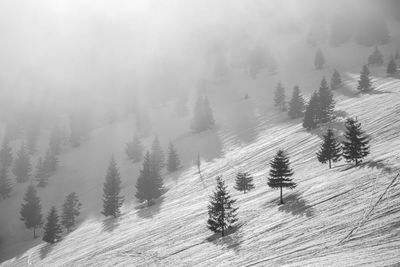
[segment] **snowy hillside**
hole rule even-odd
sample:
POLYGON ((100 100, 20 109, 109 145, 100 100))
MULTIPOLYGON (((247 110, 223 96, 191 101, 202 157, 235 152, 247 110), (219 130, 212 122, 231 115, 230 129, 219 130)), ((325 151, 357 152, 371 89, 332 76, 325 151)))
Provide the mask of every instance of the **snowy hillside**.
POLYGON ((337 120, 330 125, 338 135, 343 132, 345 116, 356 116, 371 138, 371 154, 362 166, 355 168, 343 161, 338 163, 330 170, 315 159, 315 153, 321 141, 321 136, 327 125, 310 132, 304 131, 299 120, 289 121, 284 114, 265 116, 259 109, 261 100, 254 98, 246 102, 237 102, 233 108, 252 109, 251 115, 242 120, 252 124, 245 127, 252 133, 236 131, 234 124, 220 125, 218 131, 205 133, 203 137, 217 136, 216 157, 202 165, 202 178, 197 173, 196 168, 188 163, 179 176, 167 178, 168 191, 156 205, 149 208, 143 208, 134 203, 124 205, 122 216, 116 220, 107 219, 94 215, 85 220, 76 230, 54 245, 40 244, 21 255, 3 264, 2 266, 217 266, 264 266, 291 265, 295 266, 314 265, 323 266, 390 265, 400 263, 400 178, 396 177, 400 169, 400 81, 387 78, 375 78, 376 90, 370 94, 360 95, 348 88, 354 88, 356 73, 348 73, 347 87, 337 93, 337 120), (239 207, 239 227, 235 232, 223 238, 216 239, 206 227, 208 197, 214 188, 216 175, 223 175, 239 207), (269 161, 279 148, 286 149, 290 156, 298 187, 291 191, 284 190, 285 205, 277 206, 278 191, 271 190, 266 184, 269 161), (233 189, 234 176, 238 170, 248 171, 255 176, 256 190, 242 194, 233 189))

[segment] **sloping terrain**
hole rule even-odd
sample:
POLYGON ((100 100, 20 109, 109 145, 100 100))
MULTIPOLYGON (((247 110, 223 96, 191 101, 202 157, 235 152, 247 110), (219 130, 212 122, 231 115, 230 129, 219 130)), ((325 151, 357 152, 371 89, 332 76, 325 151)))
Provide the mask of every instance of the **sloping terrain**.
POLYGON ((146 208, 128 202, 124 207, 122 216, 115 220, 93 216, 83 222, 79 228, 54 245, 41 244, 28 250, 22 255, 4 263, 3 266, 214 266, 266 266, 289 265, 297 266, 312 265, 325 266, 388 265, 400 263, 400 178, 396 176, 400 170, 400 81, 387 78, 375 78, 376 90, 370 94, 361 95, 347 88, 354 88, 357 76, 353 73, 348 73, 347 87, 338 92, 336 111, 337 119, 329 125, 340 135, 344 128, 345 116, 356 116, 371 139, 371 154, 360 167, 355 168, 343 161, 335 164, 331 170, 317 161, 315 155, 327 125, 310 132, 303 130, 300 120, 288 120, 284 114, 277 114, 266 117, 259 109, 259 99, 236 102, 232 108, 249 111, 241 113, 249 124, 245 127, 220 125, 218 130, 206 133, 201 136, 214 144, 217 156, 202 165, 202 175, 197 174, 196 168, 187 165, 180 174, 166 179, 168 191, 156 205, 146 208), (216 175, 223 175, 239 207, 239 226, 233 233, 223 238, 216 238, 206 227, 208 197, 214 188, 216 175), (292 191, 284 190, 285 205, 277 205, 278 191, 271 190, 266 184, 270 160, 279 148, 285 149, 289 155, 295 172, 294 179, 299 185, 292 191), (237 170, 247 170, 255 176, 256 189, 246 194, 241 194, 233 189, 234 177, 237 170))

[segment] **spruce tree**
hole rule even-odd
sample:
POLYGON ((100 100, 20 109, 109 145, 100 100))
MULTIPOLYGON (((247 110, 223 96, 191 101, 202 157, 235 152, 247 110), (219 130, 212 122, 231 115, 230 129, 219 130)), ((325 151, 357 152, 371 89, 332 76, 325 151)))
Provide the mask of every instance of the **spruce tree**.
POLYGON ((235 179, 236 186, 234 188, 239 191, 243 191, 243 193, 245 193, 255 188, 254 185, 253 181, 253 177, 247 172, 238 172, 235 179))
POLYGON ((38 181, 37 187, 46 187, 48 183, 48 179, 50 178, 50 174, 46 167, 45 162, 41 159, 43 158, 39 158, 36 168, 35 180, 38 181))
POLYGON ((314 62, 315 68, 319 70, 320 69, 322 69, 325 63, 324 55, 323 54, 321 49, 319 48, 316 53, 314 62))
POLYGON ((13 173, 16 177, 16 181, 19 183, 23 183, 28 181, 32 168, 29 156, 26 149, 24 144, 22 144, 20 149, 17 154, 17 158, 15 160, 14 167, 12 170, 13 173))
POLYGON ((397 65, 394 59, 395 58, 391 58, 391 59, 388 64, 387 67, 387 71, 386 71, 388 75, 393 76, 397 73, 397 65))
POLYGON ((148 151, 145 156, 143 161, 143 165, 136 183, 136 192, 135 197, 141 202, 146 201, 148 206, 153 205, 153 200, 159 198, 162 194, 164 190, 163 185, 163 181, 159 173, 159 171, 151 162, 151 157, 148 151))
POLYGON ((79 216, 80 212, 81 204, 76 193, 74 192, 73 192, 66 196, 62 209, 61 223, 64 228, 69 232, 71 228, 75 227, 76 221, 75 217, 79 216))
POLYGON ((297 186, 295 182, 293 182, 291 177, 294 173, 290 166, 288 157, 285 154, 283 150, 279 150, 274 158, 270 164, 271 168, 269 173, 268 184, 271 188, 275 189, 280 188, 280 204, 284 204, 283 200, 282 191, 283 187, 293 189, 297 186))
POLYGON ((332 93, 328 86, 326 79, 324 77, 321 82, 321 84, 318 93, 318 97, 319 101, 318 110, 317 114, 318 122, 325 123, 331 120, 333 116, 333 111, 335 104, 334 102, 332 93))
POLYGON ((44 227, 44 235, 42 239, 44 241, 52 244, 56 242, 60 239, 60 234, 63 232, 59 223, 59 220, 56 208, 52 206, 49 213, 47 217, 47 221, 44 227))
POLYGON ((158 169, 159 173, 161 171, 165 164, 165 157, 164 152, 161 146, 159 141, 158 136, 155 136, 152 144, 152 148, 150 156, 151 158, 151 163, 154 167, 158 169))
POLYGON ((136 134, 133 140, 133 141, 127 144, 126 147, 125 151, 128 156, 134 163, 137 162, 141 161, 143 152, 143 147, 139 138, 136 134))
POLYGON ((357 120, 352 118, 348 118, 346 122, 346 131, 344 135, 346 139, 342 144, 343 156, 347 162, 355 162, 356 167, 370 152, 369 147, 369 138, 361 128, 361 124, 357 120))
POLYGON ((371 65, 376 65, 378 66, 383 65, 384 62, 382 53, 380 51, 377 46, 376 46, 373 52, 368 58, 368 64, 371 65))
POLYGON ((10 197, 10 194, 12 190, 12 187, 10 179, 8 177, 8 172, 6 168, 1 168, 0 171, 0 196, 4 199, 10 197))
POLYGON ((120 209, 123 203, 123 196, 120 196, 121 186, 121 181, 120 176, 114 157, 111 157, 106 177, 105 178, 105 182, 103 188, 103 209, 102 214, 105 216, 113 216, 115 219, 120 213, 120 209))
POLYGON ((21 220, 24 221, 26 228, 31 229, 33 229, 34 239, 36 236, 35 232, 37 228, 39 228, 42 224, 42 220, 41 207, 40 200, 37 194, 35 187, 31 184, 30 184, 25 194, 24 201, 26 202, 22 204, 22 205, 20 213, 21 217, 21 220))
POLYGON ((172 143, 170 143, 169 148, 167 164, 167 168, 168 172, 172 172, 177 171, 180 167, 180 163, 179 156, 175 148, 172 143))
POLYGON ((317 114, 319 107, 319 97, 317 93, 318 92, 314 92, 309 101, 304 114, 303 125, 303 127, 307 129, 308 130, 315 129, 317 126, 317 114))
POLYGON ((335 69, 331 78, 330 85, 332 90, 335 90, 341 88, 343 84, 341 78, 340 73, 335 69))
POLYGON ((286 98, 285 94, 285 90, 281 83, 282 82, 278 82, 275 92, 274 100, 275 104, 274 105, 280 109, 282 111, 286 111, 286 103, 285 98, 286 98))
POLYGON ((304 99, 299 88, 299 86, 295 86, 293 90, 292 97, 289 103, 289 107, 288 114, 292 119, 299 118, 303 116, 304 110, 305 108, 304 99))
POLYGON ((232 199, 223 180, 221 176, 218 176, 216 179, 217 183, 215 192, 213 194, 210 198, 210 202, 208 206, 208 213, 209 217, 207 221, 207 227, 212 231, 216 233, 221 233, 222 236, 224 236, 227 229, 231 228, 238 220, 237 216, 237 212, 238 208, 234 207, 236 200, 232 199))
POLYGON ((3 168, 8 169, 12 164, 13 158, 12 153, 12 149, 9 144, 9 142, 7 138, 4 138, 3 144, 1 149, 0 152, 0 167, 3 168))
POLYGON ((328 162, 329 163, 329 167, 331 170, 331 161, 336 162, 340 159, 341 155, 341 148, 340 144, 336 139, 332 130, 332 129, 328 128, 326 135, 323 136, 323 142, 321 145, 320 149, 317 153, 317 157, 318 161, 324 164, 328 162))
POLYGON ((362 70, 360 74, 360 77, 358 81, 358 85, 357 89, 362 92, 366 92, 371 90, 372 89, 372 85, 369 68, 368 67, 367 65, 364 65, 362 70))

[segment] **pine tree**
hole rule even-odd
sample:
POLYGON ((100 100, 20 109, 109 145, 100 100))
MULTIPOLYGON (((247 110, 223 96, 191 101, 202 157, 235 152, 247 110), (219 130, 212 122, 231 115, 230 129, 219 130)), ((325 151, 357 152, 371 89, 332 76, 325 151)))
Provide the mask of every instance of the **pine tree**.
POLYGON ((9 144, 9 142, 5 137, 3 143, 1 150, 0 151, 0 167, 3 168, 8 169, 12 164, 13 158, 12 153, 12 149, 9 144))
POLYGON ((123 203, 123 196, 119 196, 121 189, 121 181, 120 176, 114 157, 111 157, 103 189, 103 209, 102 214, 105 216, 113 216, 115 219, 120 213, 120 209, 123 203))
POLYGON ((76 193, 74 192, 73 192, 66 196, 63 206, 61 219, 61 223, 64 228, 69 232, 71 228, 75 227, 76 222, 75 219, 80 213, 81 204, 76 193))
POLYGON ((335 90, 341 88, 343 84, 341 78, 340 73, 335 69, 331 78, 330 85, 332 90, 335 90))
POLYGON ((376 65, 378 66, 383 65, 384 62, 382 53, 380 51, 377 46, 376 46, 373 52, 368 58, 368 64, 371 65, 376 65))
POLYGON ((35 187, 31 184, 30 183, 26 192, 24 199, 25 203, 23 203, 21 209, 20 214, 21 216, 21 220, 24 221, 26 228, 31 229, 33 229, 34 238, 36 237, 35 230, 41 226, 42 224, 42 220, 41 207, 40 200, 37 194, 35 187))
POLYGON ((216 233, 221 233, 222 236, 224 236, 227 229, 231 228, 238 220, 237 216, 237 212, 238 208, 234 207, 236 200, 232 199, 223 180, 221 176, 218 176, 216 179, 217 183, 216 190, 210 198, 210 202, 208 206, 208 212, 209 218, 207 222, 207 225, 210 230, 216 233))
POLYGON ((347 140, 342 143, 343 155, 347 162, 355 162, 356 167, 370 152, 368 144, 369 144, 369 138, 361 128, 361 124, 356 119, 350 118, 346 122, 346 131, 344 136, 347 140))
POLYGON ((317 114, 319 107, 319 97, 317 93, 318 92, 314 92, 309 101, 304 114, 303 125, 303 127, 307 129, 308 130, 315 129, 317 126, 317 114))
POLYGON ((289 159, 285 154, 283 150, 279 150, 274 158, 270 164, 271 168, 269 173, 268 184, 271 188, 275 189, 276 188, 280 188, 280 204, 284 204, 283 200, 282 191, 283 187, 287 188, 294 189, 297 185, 293 182, 291 177, 294 173, 292 169, 290 168, 289 163, 289 159))
POLYGON ((172 143, 170 143, 169 148, 168 158, 167 163, 167 168, 168 172, 172 172, 177 171, 180 167, 180 163, 179 156, 175 148, 172 143))
POLYGON ((362 70, 360 74, 360 77, 358 81, 358 85, 357 89, 362 92, 366 92, 371 90, 372 88, 372 84, 370 76, 370 72, 368 66, 366 65, 364 65, 362 70))
POLYGON ((319 70, 320 69, 322 69, 325 63, 324 55, 323 54, 321 49, 319 48, 316 53, 314 62, 315 68, 319 70))
POLYGON ((143 147, 138 135, 135 135, 133 141, 127 144, 126 147, 125 151, 129 158, 133 160, 134 163, 137 162, 141 161, 143 153, 143 147))
POLYGON ((135 197, 141 202, 146 201, 148 206, 152 204, 154 199, 156 199, 161 196, 164 190, 163 185, 163 181, 159 173, 159 170, 151 164, 151 157, 149 152, 147 152, 144 158, 143 165, 142 169, 140 170, 140 174, 138 179, 136 183, 136 192, 135 197))
POLYGON ((39 158, 36 168, 36 172, 35 177, 38 182, 37 186, 40 187, 46 187, 48 183, 48 179, 50 178, 50 174, 46 167, 45 162, 41 159, 43 158, 39 158))
POLYGON ((286 103, 285 98, 286 98, 285 94, 285 90, 281 83, 282 82, 278 82, 275 92, 275 95, 274 100, 275 104, 274 105, 280 109, 282 111, 286 111, 286 103))
POLYGON ((387 67, 387 71, 386 71, 390 76, 394 76, 397 72, 397 65, 394 59, 395 58, 391 58, 391 59, 388 64, 387 67))
POLYGON ((299 88, 299 86, 295 86, 293 90, 292 97, 289 104, 289 108, 288 115, 293 119, 302 117, 305 109, 304 99, 299 88))
POLYGON ((47 221, 44 227, 44 235, 42 240, 48 243, 52 244, 56 242, 60 239, 60 234, 63 232, 59 223, 59 220, 56 208, 52 206, 49 213, 47 217, 47 221))
POLYGON ((238 172, 235 179, 236 185, 234 188, 239 191, 243 191, 243 193, 245 193, 255 188, 253 182, 253 177, 247 172, 238 172))
POLYGON ((6 168, 1 168, 0 171, 0 196, 4 199, 10 197, 10 194, 12 190, 12 187, 10 179, 8 177, 8 172, 6 168))
POLYGON ((165 164, 165 157, 164 152, 161 146, 159 141, 158 136, 155 136, 154 141, 153 139, 151 154, 150 153, 151 160, 151 164, 155 166, 154 167, 158 169, 159 173, 165 164))
POLYGON ((16 177, 16 181, 19 183, 27 182, 29 179, 30 174, 32 169, 29 156, 27 152, 24 144, 22 144, 20 149, 17 154, 17 158, 15 160, 14 167, 12 171, 13 173, 16 177))
POLYGON ((324 76, 321 82, 321 84, 318 92, 318 96, 319 102, 317 116, 319 122, 324 123, 325 123, 331 120, 333 116, 333 111, 335 104, 334 102, 332 93, 329 88, 326 80, 324 76))
POLYGON ((331 168, 331 161, 336 162, 340 159, 341 155, 341 148, 340 144, 336 139, 332 130, 332 129, 328 128, 326 135, 323 136, 324 140, 322 144, 321 145, 320 149, 317 153, 317 157, 319 161, 319 162, 324 163, 323 164, 328 162, 329 164, 329 168, 331 168))

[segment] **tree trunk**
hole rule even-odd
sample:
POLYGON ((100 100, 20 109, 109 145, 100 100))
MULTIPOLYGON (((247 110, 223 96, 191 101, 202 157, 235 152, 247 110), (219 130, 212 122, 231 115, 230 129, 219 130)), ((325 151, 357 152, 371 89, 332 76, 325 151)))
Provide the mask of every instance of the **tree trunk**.
POLYGON ((358 159, 356 157, 355 162, 355 166, 358 166, 358 159))
POLYGON ((33 231, 33 237, 36 238, 36 236, 35 232, 36 228, 34 226, 33 231))
POLYGON ((284 204, 282 194, 282 185, 280 188, 280 204, 284 204))
POLYGON ((331 169, 331 160, 329 158, 329 169, 331 169))

